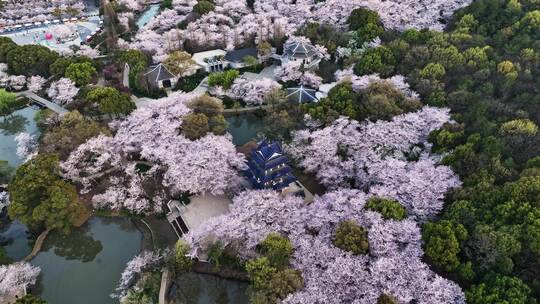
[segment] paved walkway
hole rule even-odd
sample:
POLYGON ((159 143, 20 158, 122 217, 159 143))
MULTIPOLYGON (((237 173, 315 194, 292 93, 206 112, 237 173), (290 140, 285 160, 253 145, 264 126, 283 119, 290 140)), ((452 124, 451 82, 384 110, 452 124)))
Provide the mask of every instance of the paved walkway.
POLYGON ((227 213, 229 209, 229 206, 232 202, 226 195, 220 195, 204 194, 190 197, 190 202, 183 210, 181 215, 189 229, 192 230, 198 227, 208 219, 227 213))
POLYGON ((170 287, 172 283, 174 276, 167 268, 164 268, 161 279, 159 295, 159 304, 166 304, 167 302, 167 294, 170 287))
POLYGON ((206 93, 207 92, 209 88, 208 83, 208 77, 205 77, 199 84, 192 92, 195 93, 202 95, 206 93))
POLYGON ((135 104, 138 109, 143 107, 152 102, 156 100, 157 99, 154 99, 146 97, 142 97, 140 98, 134 95, 130 95, 132 100, 135 104))
POLYGON ((88 18, 65 22, 65 24, 69 24, 75 27, 76 30, 74 38, 70 40, 59 42, 54 39, 47 40, 45 37, 46 33, 50 32, 51 28, 59 24, 63 24, 64 22, 56 24, 43 24, 39 26, 34 26, 31 28, 25 28, 9 31, 0 32, 0 36, 5 36, 11 38, 17 45, 42 45, 57 51, 68 51, 72 45, 80 46, 92 32, 97 30, 100 26, 99 24, 100 20, 99 16, 93 16, 88 18))
POLYGON ((239 76, 250 81, 260 80, 261 79, 268 78, 275 81, 276 80, 275 75, 275 71, 280 67, 276 64, 266 67, 258 73, 246 72, 239 76))

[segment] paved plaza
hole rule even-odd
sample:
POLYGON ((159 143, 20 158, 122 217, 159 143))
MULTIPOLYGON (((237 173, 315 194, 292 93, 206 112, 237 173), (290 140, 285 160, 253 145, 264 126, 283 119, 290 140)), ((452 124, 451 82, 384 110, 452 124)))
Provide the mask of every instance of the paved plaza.
POLYGON ((0 35, 11 38, 16 44, 21 45, 36 44, 43 45, 59 52, 67 52, 72 45, 79 46, 85 41, 87 37, 92 35, 100 26, 100 20, 99 16, 93 16, 83 20, 65 22, 66 25, 75 25, 77 35, 71 39, 63 41, 60 41, 54 38, 50 39, 46 39, 46 35, 50 32, 50 28, 63 23, 52 23, 28 29, 20 29, 6 33, 0 35))

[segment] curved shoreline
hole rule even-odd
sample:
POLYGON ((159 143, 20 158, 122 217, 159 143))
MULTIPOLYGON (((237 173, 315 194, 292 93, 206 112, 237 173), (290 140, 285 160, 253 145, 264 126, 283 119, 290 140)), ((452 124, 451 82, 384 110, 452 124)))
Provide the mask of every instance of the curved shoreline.
MULTIPOLYGON (((139 251, 139 253, 141 253, 145 250, 153 251, 153 250, 157 249, 155 245, 154 239, 153 232, 149 225, 144 221, 144 219, 133 218, 129 218, 132 223, 133 223, 135 227, 141 234, 141 247, 139 251)), ((123 218, 124 217, 118 216, 119 218, 123 218)))

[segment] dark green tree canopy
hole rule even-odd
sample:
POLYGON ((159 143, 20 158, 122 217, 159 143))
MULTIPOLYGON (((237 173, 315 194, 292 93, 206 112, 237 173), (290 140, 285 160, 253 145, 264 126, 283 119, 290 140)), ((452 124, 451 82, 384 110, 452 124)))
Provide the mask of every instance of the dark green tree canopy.
POLYGON ((193 7, 193 11, 199 15, 201 16, 210 12, 214 10, 214 5, 211 1, 205 0, 199 0, 195 6, 193 7))
POLYGON ((95 68, 92 64, 87 62, 81 63, 72 63, 67 67, 65 72, 65 76, 75 82, 76 86, 83 86, 88 84, 92 78, 97 72, 95 68))
POLYGON ((334 237, 332 241, 335 246, 344 250, 352 252, 354 254, 365 254, 369 252, 369 245, 367 236, 367 232, 364 228, 353 221, 345 221, 340 223, 336 230, 335 229, 334 237))
POLYGON ((92 102, 98 105, 99 110, 103 113, 113 115, 126 115, 132 112, 136 107, 134 103, 131 99, 129 95, 121 92, 114 88, 110 87, 96 87, 88 92, 86 97, 88 101, 92 102))
POLYGON ((17 219, 33 229, 37 230, 43 228, 52 229, 59 229, 66 233, 70 232, 70 228, 83 218, 86 213, 84 206, 79 202, 76 190, 74 186, 64 181, 60 176, 60 169, 58 156, 53 154, 39 154, 17 168, 13 178, 7 187, 10 194, 11 203, 8 208, 8 213, 10 218, 17 219))
POLYGON ((49 69, 50 65, 56 61, 59 56, 57 53, 44 46, 38 45, 24 45, 22 46, 17 46, 9 51, 6 56, 6 62, 9 68, 9 73, 13 75, 24 75, 26 76, 39 75, 47 77, 51 74, 49 69))
POLYGON ((289 261, 292 256, 294 248, 290 240, 283 236, 278 233, 270 233, 262 242, 260 246, 262 254, 267 257, 271 265, 279 269, 288 266, 289 261))
POLYGON ((23 297, 18 299, 13 303, 15 304, 47 304, 47 302, 37 296, 30 294, 28 294, 23 297))
POLYGON ((520 280, 518 278, 499 275, 497 274, 490 274, 483 280, 485 283, 475 285, 469 290, 466 293, 467 302, 473 304, 502 303, 533 303, 537 302, 531 297, 531 289, 520 280))
POLYGON ((439 268, 449 272, 457 269, 460 264, 458 255, 461 251, 463 245, 462 244, 468 237, 467 230, 460 224, 456 224, 449 221, 441 221, 439 222, 431 223, 429 222, 424 225, 422 233, 422 237, 425 243, 424 248, 425 254, 432 264, 439 268))
POLYGON ((357 8, 352 11, 347 21, 349 25, 349 30, 357 30, 363 27, 368 24, 374 24, 378 25, 382 24, 378 13, 374 11, 363 8, 357 8))
POLYGON ((401 220, 406 218, 407 214, 406 210, 399 202, 395 200, 377 197, 373 197, 367 200, 366 207, 367 209, 378 212, 386 219, 401 220))

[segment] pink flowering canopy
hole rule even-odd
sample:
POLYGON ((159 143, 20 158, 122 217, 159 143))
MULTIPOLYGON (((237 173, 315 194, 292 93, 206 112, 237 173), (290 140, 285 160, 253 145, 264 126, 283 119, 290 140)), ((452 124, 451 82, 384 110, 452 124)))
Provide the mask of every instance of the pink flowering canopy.
POLYGON ((139 278, 142 273, 146 271, 150 271, 154 269, 159 265, 161 265, 165 257, 166 256, 155 252, 144 251, 138 255, 128 262, 123 272, 122 272, 120 280, 114 294, 110 296, 114 297, 119 298, 125 297, 129 289, 135 282, 139 278))
POLYGON ((18 262, 8 265, 0 265, 0 300, 4 296, 13 296, 18 294, 22 290, 23 290, 31 285, 35 284, 37 278, 40 272, 40 268, 32 265, 26 262, 18 262))
MULTIPOLYGON (((188 23, 185 29, 174 28, 179 23, 187 19, 197 1, 191 0, 174 0, 171 9, 165 9, 150 22, 142 27, 131 42, 120 39, 118 45, 127 49, 140 49, 152 55, 155 61, 163 61, 169 53, 180 48, 186 40, 192 47, 205 49, 214 48, 233 49, 251 41, 259 42, 291 36, 306 22, 314 22, 330 24, 346 29, 346 20, 354 9, 364 7, 378 12, 385 27, 393 29, 403 30, 409 28, 426 28, 442 30, 445 25, 440 21, 441 17, 451 16, 454 11, 469 4, 472 0, 412 0, 408 1, 392 0, 383 1, 365 0, 353 0, 349 1, 335 0, 316 1, 310 0, 287 1, 277 0, 261 0, 255 1, 253 10, 247 6, 247 1, 216 0, 214 10, 188 23)), ((141 9, 137 1, 122 0, 133 13, 141 9)), ((123 14, 121 20, 125 25, 128 17, 123 14)))
POLYGON ((354 188, 367 189, 375 194, 396 199, 404 205, 412 216, 425 220, 435 215, 442 209, 443 197, 447 190, 460 185, 459 179, 448 167, 438 165, 434 157, 429 155, 429 145, 426 140, 429 133, 441 127, 450 118, 448 109, 425 107, 419 111, 396 116, 391 121, 359 122, 343 117, 335 121, 331 126, 318 130, 300 130, 294 134, 292 143, 288 147, 289 152, 306 171, 314 173, 319 181, 329 188, 334 188, 350 186, 352 180, 354 188), (420 158, 415 162, 406 161, 411 157, 420 158))
POLYGON ((47 91, 47 95, 52 99, 52 101, 61 105, 66 105, 72 103, 79 91, 79 90, 73 81, 67 78, 61 78, 57 81, 53 82, 47 91))
POLYGON ((101 135, 91 139, 74 151, 66 161, 61 164, 65 177, 83 186, 83 192, 87 192, 98 183, 105 183, 108 189, 93 196, 95 206, 116 209, 125 208, 138 213, 158 212, 162 203, 169 197, 184 192, 222 194, 227 190, 238 185, 240 181, 238 171, 246 166, 243 155, 237 153, 230 135, 220 136, 209 134, 193 142, 181 133, 182 118, 192 111, 186 105, 195 95, 176 92, 169 97, 154 101, 150 104, 135 111, 125 119, 114 124, 117 133, 112 137, 101 135), (137 166, 149 167, 142 172, 137 166))
POLYGON ((280 84, 273 80, 268 78, 264 78, 252 80, 249 80, 242 77, 237 77, 234 82, 230 89, 225 94, 236 99, 241 99, 249 105, 260 105, 263 103, 265 95, 273 90, 281 88, 280 84))
POLYGON ((451 188, 460 186, 460 181, 448 167, 439 165, 437 157, 429 154, 430 146, 426 141, 428 134, 450 120, 448 109, 425 107, 421 111, 396 116, 391 121, 359 122, 342 117, 326 128, 297 131, 286 151, 307 171, 314 173, 319 180, 331 190, 307 205, 301 197, 285 196, 271 190, 248 190, 235 197, 229 213, 209 220, 185 237, 192 247, 192 256, 204 254, 210 244, 217 240, 234 247, 242 258, 249 259, 257 256, 256 247, 270 232, 279 232, 290 239, 295 249, 291 264, 300 271, 306 287, 284 298, 283 303, 375 303, 381 294, 390 294, 401 302, 434 303, 465 303, 464 294, 458 285, 435 274, 422 260, 423 253, 419 223, 435 216, 442 208, 444 194, 451 188), (366 255, 354 255, 333 245, 332 239, 337 226, 344 221, 354 221, 367 230, 370 252, 366 255), (386 220, 378 213, 364 208, 367 199, 375 196, 395 199, 407 209, 408 217, 402 221, 386 220), (352 186, 358 189, 346 189, 352 186))
POLYGON ((300 271, 305 282, 305 287, 299 291, 288 296, 282 303, 376 303, 377 298, 383 293, 391 294, 401 302, 408 302, 415 300, 419 303, 465 303, 464 295, 458 285, 439 276, 429 269, 421 260, 422 254, 420 229, 413 219, 406 219, 401 221, 385 220, 378 213, 364 209, 368 195, 359 190, 345 189, 338 189, 316 198, 312 204, 306 204, 301 197, 291 196, 282 197, 278 192, 270 190, 255 190, 243 192, 236 197, 229 213, 210 220, 203 226, 185 236, 193 249, 192 255, 197 255, 203 252, 211 241, 216 239, 236 247, 243 258, 251 258, 256 256, 255 248, 270 232, 278 232, 288 237, 296 248, 292 260, 292 266, 300 271), (353 220, 368 230, 369 255, 354 255, 332 245, 332 236, 338 224, 348 220, 353 220))

